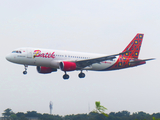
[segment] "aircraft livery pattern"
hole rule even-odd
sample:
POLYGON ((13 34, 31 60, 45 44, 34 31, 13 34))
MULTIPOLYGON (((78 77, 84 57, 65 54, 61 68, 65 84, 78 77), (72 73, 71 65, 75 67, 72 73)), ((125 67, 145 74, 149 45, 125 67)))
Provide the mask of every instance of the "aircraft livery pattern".
POLYGON ((130 51, 124 54, 120 55, 119 56, 115 64, 110 67, 104 70, 112 70, 125 68, 130 67, 136 66, 141 64, 145 64, 145 62, 142 62, 138 64, 131 64, 130 61, 138 59, 139 54, 142 42, 142 41, 144 34, 137 34, 133 39, 123 51, 123 52, 130 51))
POLYGON ((131 51, 130 52, 123 55, 121 56, 131 58, 136 58, 137 59, 139 54, 142 42, 143 36, 145 35, 141 34, 137 34, 129 44, 124 50, 123 52, 127 51, 131 51))

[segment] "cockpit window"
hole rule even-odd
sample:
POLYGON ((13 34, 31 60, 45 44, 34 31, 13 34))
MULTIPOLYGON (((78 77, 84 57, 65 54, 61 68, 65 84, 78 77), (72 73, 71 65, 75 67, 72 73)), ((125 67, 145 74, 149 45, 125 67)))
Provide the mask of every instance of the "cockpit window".
POLYGON ((12 51, 12 53, 21 53, 21 51, 12 51))

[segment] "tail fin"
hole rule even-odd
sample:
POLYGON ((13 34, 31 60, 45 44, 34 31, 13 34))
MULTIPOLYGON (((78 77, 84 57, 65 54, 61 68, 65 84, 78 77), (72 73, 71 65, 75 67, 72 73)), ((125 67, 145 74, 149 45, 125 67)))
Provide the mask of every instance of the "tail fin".
POLYGON ((136 58, 137 59, 138 58, 141 46, 144 34, 142 34, 138 33, 128 45, 123 51, 123 52, 130 51, 126 53, 123 55, 123 57, 136 58))

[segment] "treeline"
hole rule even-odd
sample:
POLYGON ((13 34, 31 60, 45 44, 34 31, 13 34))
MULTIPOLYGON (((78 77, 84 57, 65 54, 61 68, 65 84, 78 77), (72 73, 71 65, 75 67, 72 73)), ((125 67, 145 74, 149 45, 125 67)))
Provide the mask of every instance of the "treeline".
POLYGON ((4 113, 1 114, 6 118, 4 119, 13 120, 160 120, 160 113, 149 114, 141 111, 136 113, 130 114, 130 112, 126 111, 116 112, 112 112, 108 114, 108 117, 105 116, 105 115, 93 112, 91 112, 88 114, 65 115, 65 116, 56 115, 52 115, 44 113, 45 114, 38 113, 35 111, 27 111, 27 113, 20 112, 16 113, 12 112, 12 110, 8 108, 9 109, 4 110, 4 113))

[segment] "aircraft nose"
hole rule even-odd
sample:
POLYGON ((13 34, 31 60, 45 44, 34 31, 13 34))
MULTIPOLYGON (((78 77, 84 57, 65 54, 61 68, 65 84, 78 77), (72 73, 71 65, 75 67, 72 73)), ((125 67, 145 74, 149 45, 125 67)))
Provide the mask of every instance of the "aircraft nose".
POLYGON ((11 55, 7 55, 6 58, 8 61, 11 61, 11 55))

